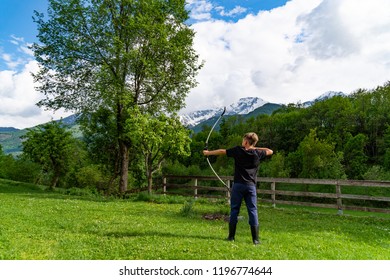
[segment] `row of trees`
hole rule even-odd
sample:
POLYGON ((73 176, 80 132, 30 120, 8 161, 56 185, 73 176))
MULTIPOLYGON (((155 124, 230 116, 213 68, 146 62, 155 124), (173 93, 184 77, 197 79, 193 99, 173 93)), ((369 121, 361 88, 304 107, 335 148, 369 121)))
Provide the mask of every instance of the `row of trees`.
MULTIPOLYGON (((247 132, 252 131, 258 132, 260 140, 258 145, 269 147, 275 151, 275 155, 261 166, 261 176, 280 177, 327 178, 362 179, 390 179, 390 111, 390 82, 371 90, 360 89, 348 96, 338 96, 318 102, 309 107, 305 108, 300 104, 291 104, 276 111, 271 115, 260 115, 247 120, 240 116, 235 116, 223 119, 219 132, 213 133, 209 142, 211 148, 230 147, 241 144, 242 135, 247 132)), ((192 156, 181 160, 175 168, 165 171, 171 173, 175 169, 184 172, 209 172, 200 151, 210 127, 204 127, 203 131, 193 136, 191 147, 192 156)), ((232 162, 225 158, 214 158, 214 167, 220 174, 231 175, 233 166, 232 162)))
MULTIPOLYGON (((260 135, 259 145, 272 148, 276 153, 261 165, 260 176, 279 177, 328 178, 390 180, 390 114, 387 109, 390 105, 390 83, 372 90, 359 90, 348 96, 338 96, 318 102, 306 109, 299 104, 291 104, 276 111, 271 115, 260 115, 246 120, 240 116, 227 117, 222 120, 220 130, 212 133, 209 142, 209 149, 239 145, 244 132, 255 131, 260 135)), ((81 116, 79 120, 84 137, 77 139, 61 123, 51 122, 31 130, 24 136, 23 153, 19 158, 7 157, 0 148, 0 177, 50 185, 53 188, 57 186, 98 188, 110 193, 119 191, 116 187, 120 176, 117 167, 120 163, 118 144, 108 128, 95 118, 110 119, 105 115, 94 114, 89 116, 81 116), (85 121, 96 125, 85 125, 85 121)), ((190 135, 190 131, 182 126, 177 117, 168 117, 163 114, 157 117, 144 113, 135 107, 128 113, 130 117, 125 124, 128 138, 134 143, 129 161, 129 173, 128 182, 131 188, 139 188, 147 185, 151 191, 153 178, 158 177, 163 173, 186 175, 212 174, 202 154, 205 140, 211 127, 205 126, 201 132, 190 135)), ((233 175, 232 160, 225 157, 215 157, 211 159, 217 172, 222 175, 233 175)))
MULTIPOLYGON (((56 188, 59 184, 63 187, 84 187, 103 190, 107 193, 116 192, 114 185, 118 181, 119 175, 117 169, 119 161, 114 155, 118 153, 118 149, 109 134, 98 133, 88 134, 80 139, 75 138, 70 131, 60 122, 50 122, 29 130, 23 137, 23 153, 16 159, 10 155, 6 156, 0 148, 0 178, 4 178, 44 184, 48 185, 52 189, 56 188)), ((153 174, 161 169, 162 163, 168 158, 173 158, 181 156, 188 156, 190 151, 189 146, 190 140, 189 131, 184 128, 177 118, 162 115, 155 117, 142 113, 138 110, 133 110, 126 124, 127 130, 131 132, 128 136, 137 148, 133 153, 134 157, 130 161, 130 181, 132 186, 145 186, 145 181, 151 193, 153 181, 153 174)))

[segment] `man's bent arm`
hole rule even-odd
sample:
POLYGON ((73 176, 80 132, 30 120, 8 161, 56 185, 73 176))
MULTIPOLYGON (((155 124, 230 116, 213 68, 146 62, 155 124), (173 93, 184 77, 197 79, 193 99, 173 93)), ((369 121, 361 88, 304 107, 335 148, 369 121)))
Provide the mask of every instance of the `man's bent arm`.
POLYGON ((268 148, 255 147, 255 149, 260 150, 261 150, 265 151, 267 156, 269 156, 273 154, 273 150, 272 150, 268 148))

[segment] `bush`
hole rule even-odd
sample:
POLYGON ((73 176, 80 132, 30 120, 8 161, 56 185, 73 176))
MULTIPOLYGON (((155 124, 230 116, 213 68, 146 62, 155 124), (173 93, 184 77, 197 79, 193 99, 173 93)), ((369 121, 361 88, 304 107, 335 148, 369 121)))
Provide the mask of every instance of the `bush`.
POLYGON ((89 165, 79 169, 76 174, 76 178, 78 186, 78 187, 85 188, 96 188, 104 181, 104 177, 101 171, 100 170, 98 165, 89 165))
POLYGON ((380 166, 376 165, 375 165, 371 167, 364 173, 363 178, 365 180, 390 180, 390 172, 385 170, 385 169, 380 166))
POLYGON ((193 200, 188 200, 184 202, 183 206, 180 212, 180 215, 184 217, 188 217, 193 216, 194 212, 193 208, 194 204, 194 200, 192 199, 193 200))

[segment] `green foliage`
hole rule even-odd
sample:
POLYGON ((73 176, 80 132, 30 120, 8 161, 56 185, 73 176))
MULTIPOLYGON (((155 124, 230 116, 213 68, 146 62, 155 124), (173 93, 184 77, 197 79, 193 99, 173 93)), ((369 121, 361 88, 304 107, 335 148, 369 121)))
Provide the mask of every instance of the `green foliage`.
POLYGON ((96 188, 101 184, 104 182, 104 177, 98 165, 88 165, 79 169, 76 174, 76 178, 78 183, 77 187, 90 188, 96 188))
POLYGON ((286 159, 283 153, 275 153, 270 160, 260 165, 260 170, 259 175, 262 176, 267 177, 284 178, 288 178, 290 175, 290 168, 287 164, 286 159))
POLYGON ((81 114, 79 118, 80 127, 83 133, 83 138, 89 158, 95 163, 103 166, 106 171, 114 176, 114 175, 119 173, 120 158, 119 155, 119 146, 116 138, 117 132, 117 128, 115 120, 111 113, 111 111, 106 108, 99 108, 92 114, 81 114))
POLYGON ((7 155, 0 159, 0 178, 31 183, 35 183, 39 180, 41 173, 41 167, 37 164, 29 160, 21 158, 15 158, 11 155, 7 155))
POLYGON ((300 177, 305 178, 316 178, 320 179, 337 178, 344 178, 345 174, 341 162, 343 157, 341 153, 336 153, 334 150, 334 145, 331 144, 317 138, 316 130, 311 130, 310 134, 302 141, 297 151, 301 159, 302 169, 300 177))
POLYGON ((135 201, 138 202, 146 202, 158 204, 178 204, 185 203, 186 200, 187 199, 181 196, 167 195, 160 195, 152 194, 144 192, 140 192, 134 197, 130 197, 130 199, 135 201))
POLYGON ((367 137, 360 133, 354 137, 350 136, 347 142, 344 147, 344 163, 346 171, 347 177, 353 179, 362 179, 364 173, 367 169, 367 162, 368 158, 365 153, 365 149, 367 141, 367 137))
MULTIPOLYGON (((384 85, 371 90, 358 90, 348 96, 337 96, 316 102, 311 106, 306 108, 299 104, 290 104, 273 111, 272 115, 261 114, 245 120, 239 116, 221 119, 220 130, 214 131, 210 141, 209 149, 226 148, 241 144, 242 135, 249 131, 255 131, 259 136, 258 146, 269 147, 274 151, 274 155, 260 165, 260 176, 290 177, 331 178, 363 179, 369 172, 371 177, 377 173, 380 178, 386 177, 385 173, 390 169, 390 113, 388 109, 390 105, 390 81, 384 85), (370 172, 372 166, 381 166, 381 172, 370 172)), ((191 157, 179 162, 186 166, 197 165, 201 168, 203 174, 208 174, 209 168, 201 152, 201 148, 206 138, 210 127, 205 126, 201 132, 192 135, 191 157)), ((217 159, 211 158, 213 164, 217 168, 217 172, 226 171, 226 175, 232 175, 232 162, 221 157, 217 159)))
POLYGON ((384 155, 383 163, 383 167, 388 171, 390 171, 390 125, 388 124, 384 133, 383 142, 383 148, 385 152, 384 155))
POLYGON ((162 170, 163 174, 176 175, 197 175, 202 174, 202 171, 199 166, 195 165, 187 166, 183 164, 178 161, 174 161, 173 163, 171 162, 164 165, 162 170))
POLYGON ((363 175, 363 179, 366 180, 379 180, 390 181, 390 171, 387 170, 382 167, 383 166, 374 165, 369 168, 366 171, 363 175))
POLYGON ((143 155, 148 182, 148 188, 150 193, 152 189, 152 176, 154 172, 159 171, 164 160, 168 158, 174 159, 179 157, 188 156, 190 149, 190 144, 191 140, 189 136, 189 131, 183 127, 177 117, 168 117, 162 114, 155 117, 146 113, 142 113, 136 106, 129 114, 130 116, 126 122, 126 131, 129 132, 125 135, 134 145, 138 147, 139 152, 143 155))
POLYGON ((184 217, 189 217, 194 215, 194 209, 193 207, 195 202, 194 199, 192 199, 184 202, 183 206, 180 211, 180 215, 184 217))
POLYGON ((54 189, 55 188, 60 177, 68 171, 70 162, 74 155, 72 148, 73 148, 74 140, 71 133, 64 128, 60 122, 51 122, 40 126, 35 129, 29 130, 24 136, 25 141, 23 143, 23 153, 25 157, 38 164, 41 166, 41 170, 46 173, 52 173, 52 179, 50 187, 54 189))
POLYGON ((3 151, 2 145, 0 143, 0 178, 6 178, 5 176, 4 165, 5 167, 4 163, 5 155, 3 151))
POLYGON ((67 109, 83 113, 89 116, 105 114, 108 121, 103 123, 108 127, 109 139, 104 140, 105 133, 94 123, 85 122, 84 127, 91 125, 93 131, 102 133, 93 143, 101 142, 111 149, 109 155, 99 159, 111 163, 113 176, 119 176, 119 191, 123 193, 127 190, 129 162, 134 159, 137 147, 127 140, 126 122, 131 116, 131 110, 137 106, 141 106, 150 113, 159 112, 173 113, 185 106, 184 101, 187 94, 197 83, 195 78, 203 63, 198 63, 198 56, 193 48, 194 31, 185 23, 188 18, 188 12, 185 7, 185 1, 148 0, 144 1, 112 0, 50 0, 47 20, 42 13, 35 12, 34 20, 38 26, 40 44, 36 43, 32 47, 36 59, 40 65, 40 71, 33 76, 39 85, 38 90, 46 96, 37 105, 52 109, 67 109))

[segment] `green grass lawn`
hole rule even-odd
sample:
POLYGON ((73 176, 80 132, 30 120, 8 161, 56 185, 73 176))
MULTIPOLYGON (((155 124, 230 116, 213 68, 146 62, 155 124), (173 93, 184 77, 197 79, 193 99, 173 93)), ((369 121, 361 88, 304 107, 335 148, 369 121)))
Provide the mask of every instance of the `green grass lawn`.
POLYGON ((252 246, 246 208, 242 208, 243 219, 238 223, 236 242, 228 242, 224 240, 227 235, 227 223, 222 220, 205 220, 202 215, 213 213, 228 213, 228 206, 222 202, 212 203, 198 200, 192 205, 186 204, 184 199, 173 200, 165 197, 158 199, 159 203, 141 201, 134 199, 123 200, 115 199, 106 199, 96 196, 77 196, 46 192, 37 186, 0 180, 0 259, 5 260, 169 260, 177 259, 184 260, 266 259, 271 260, 390 260, 390 218, 386 216, 340 216, 335 213, 321 213, 304 209, 276 208, 260 205, 259 210, 261 246, 252 246))

